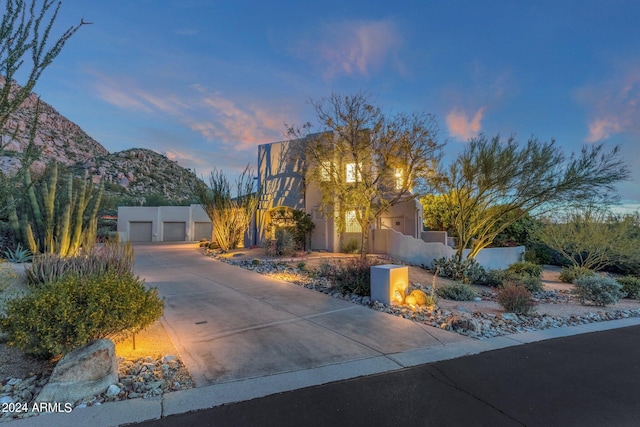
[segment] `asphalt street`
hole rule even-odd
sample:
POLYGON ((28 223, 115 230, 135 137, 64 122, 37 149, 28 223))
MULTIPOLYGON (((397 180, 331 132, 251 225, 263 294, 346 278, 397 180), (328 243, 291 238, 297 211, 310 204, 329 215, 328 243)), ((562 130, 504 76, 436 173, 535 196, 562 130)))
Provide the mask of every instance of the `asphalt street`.
POLYGON ((138 424, 144 426, 358 426, 640 426, 640 326, 636 326, 543 341, 415 367, 392 372, 322 385, 165 418, 138 424))

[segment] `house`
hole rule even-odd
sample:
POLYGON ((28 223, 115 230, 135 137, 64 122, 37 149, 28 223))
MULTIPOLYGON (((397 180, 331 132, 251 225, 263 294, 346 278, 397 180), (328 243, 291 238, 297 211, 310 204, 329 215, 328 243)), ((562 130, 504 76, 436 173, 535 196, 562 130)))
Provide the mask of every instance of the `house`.
MULTIPOLYGON (((355 239, 359 244, 362 230, 355 218, 354 212, 344 212, 345 232, 340 234, 335 215, 324 213, 321 207, 322 194, 318 185, 308 178, 309 170, 303 159, 302 152, 307 139, 299 139, 265 144, 258 146, 258 181, 261 192, 261 197, 256 216, 253 244, 261 245, 271 238, 271 215, 275 210, 283 207, 303 211, 310 215, 315 225, 311 236, 310 249, 340 252, 344 245, 355 239)), ((422 207, 418 200, 412 198, 394 205, 381 215, 373 226, 374 229, 391 229, 415 238, 420 238, 422 230, 422 207)), ((356 171, 352 163, 340 161, 338 166, 345 169, 342 174, 347 183, 354 178, 356 171)))

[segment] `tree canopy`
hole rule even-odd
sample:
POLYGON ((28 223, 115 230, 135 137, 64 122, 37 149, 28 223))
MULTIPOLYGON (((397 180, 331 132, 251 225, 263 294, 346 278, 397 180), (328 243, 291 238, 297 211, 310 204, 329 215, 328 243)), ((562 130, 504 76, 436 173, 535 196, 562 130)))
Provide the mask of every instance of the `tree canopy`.
POLYGON ((443 144, 438 142, 439 130, 434 116, 424 113, 399 113, 391 116, 384 113, 381 108, 375 105, 370 95, 360 92, 353 95, 342 95, 334 93, 329 97, 312 102, 321 132, 312 134, 312 125, 308 123, 300 128, 290 127, 288 132, 291 139, 305 138, 302 155, 307 165, 306 177, 319 187, 322 195, 322 208, 325 214, 334 216, 339 233, 344 233, 348 222, 347 213, 351 213, 350 218, 358 223, 362 231, 361 254, 367 254, 368 230, 383 213, 396 204, 414 199, 420 195, 415 190, 419 185, 431 179, 437 166, 443 144))
POLYGON ((443 196, 450 211, 454 212, 453 225, 457 235, 457 259, 462 260, 464 249, 469 248, 468 258, 474 258, 480 250, 490 245, 498 234, 528 213, 540 214, 560 206, 579 205, 593 200, 610 201, 615 192, 614 184, 629 177, 629 171, 621 157, 618 146, 607 152, 603 144, 586 146, 577 154, 565 155, 554 141, 544 142, 532 137, 524 144, 520 144, 513 136, 505 140, 498 135, 490 139, 482 135, 471 140, 462 152, 443 173, 436 185, 436 190, 443 196))

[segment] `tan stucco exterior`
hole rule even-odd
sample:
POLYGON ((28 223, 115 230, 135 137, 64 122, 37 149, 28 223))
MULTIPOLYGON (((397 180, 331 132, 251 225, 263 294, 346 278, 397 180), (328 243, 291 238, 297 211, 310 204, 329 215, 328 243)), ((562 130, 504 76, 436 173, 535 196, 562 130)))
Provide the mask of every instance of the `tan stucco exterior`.
MULTIPOLYGON (((319 188, 305 179, 306 167, 300 156, 304 139, 293 141, 283 141, 260 145, 258 149, 258 178, 262 196, 256 217, 256 244, 262 244, 267 237, 267 225, 269 221, 269 212, 276 207, 285 206, 295 209, 302 210, 310 215, 315 225, 311 238, 311 249, 339 252, 343 244, 351 239, 360 239, 360 233, 349 233, 339 234, 333 216, 321 211, 321 194, 319 188)), ((418 239, 422 230, 422 208, 418 200, 411 200, 392 207, 377 222, 374 228, 389 228, 418 239)))

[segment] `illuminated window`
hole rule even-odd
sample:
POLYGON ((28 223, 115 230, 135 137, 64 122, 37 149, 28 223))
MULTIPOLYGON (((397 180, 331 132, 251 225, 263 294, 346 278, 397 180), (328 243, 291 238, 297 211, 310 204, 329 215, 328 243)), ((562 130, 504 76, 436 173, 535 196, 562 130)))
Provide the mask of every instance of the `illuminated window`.
POLYGON ((323 161, 320 166, 320 177, 322 181, 330 181, 331 175, 331 170, 332 166, 330 161, 323 161))
POLYGON ((357 181, 361 181, 361 177, 359 172, 356 167, 356 163, 347 163, 346 166, 346 182, 349 183, 353 183, 357 181))
POLYGON ((362 231, 362 229, 360 225, 357 220, 355 211, 347 211, 345 215, 345 232, 351 232, 358 233, 362 231))
POLYGON ((395 190, 399 190, 403 188, 404 181, 403 176, 403 169, 401 168, 395 168, 394 172, 394 176, 395 190))

